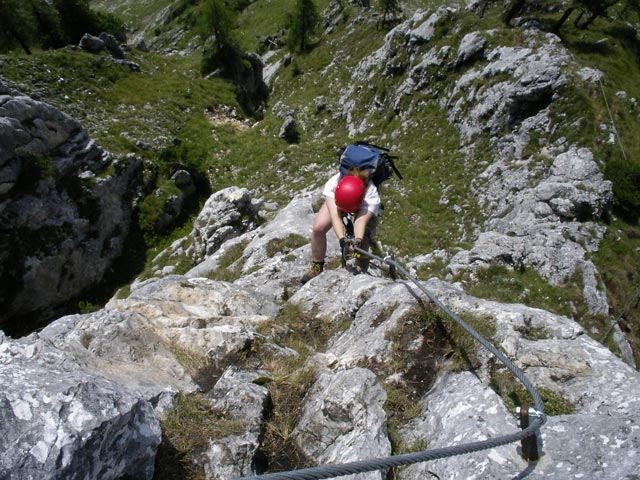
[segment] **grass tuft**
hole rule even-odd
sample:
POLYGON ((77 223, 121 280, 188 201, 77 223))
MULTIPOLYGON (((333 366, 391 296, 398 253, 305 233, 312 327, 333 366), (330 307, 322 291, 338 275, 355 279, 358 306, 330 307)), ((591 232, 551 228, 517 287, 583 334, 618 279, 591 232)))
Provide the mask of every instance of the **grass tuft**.
POLYGON ((239 434, 244 431, 245 425, 243 421, 229 419, 223 412, 213 408, 210 401, 203 395, 199 393, 186 394, 178 392, 172 409, 161 423, 163 434, 161 443, 156 456, 154 478, 160 480, 199 480, 205 478, 203 467, 198 463, 198 457, 206 451, 211 440, 223 438, 230 435, 239 434))

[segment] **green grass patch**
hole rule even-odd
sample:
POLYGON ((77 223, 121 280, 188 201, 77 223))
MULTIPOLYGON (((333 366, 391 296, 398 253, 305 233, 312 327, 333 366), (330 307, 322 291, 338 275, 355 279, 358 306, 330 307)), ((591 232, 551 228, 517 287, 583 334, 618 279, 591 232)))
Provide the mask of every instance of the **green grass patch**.
MULTIPOLYGON (((591 331, 592 335, 601 341, 610 321, 617 318, 621 327, 632 347, 636 363, 640 365, 640 304, 634 301, 640 287, 640 274, 637 267, 640 263, 640 226, 628 224, 620 220, 611 223, 597 253, 592 258, 606 287, 611 312, 608 321, 602 321, 598 326, 596 335, 591 331)), ((613 342, 611 337, 605 339, 607 345, 611 346, 613 342)))
POLYGON ((311 370, 304 370, 296 369, 267 383, 273 405, 273 409, 264 429, 264 435, 261 446, 261 452, 267 459, 268 469, 266 473, 285 471, 313 466, 313 460, 306 457, 297 446, 292 437, 293 431, 300 417, 305 395, 312 385, 316 374, 311 370))
POLYGON ((283 346, 291 348, 296 351, 304 358, 315 352, 323 352, 329 339, 337 332, 337 328, 327 319, 306 314, 301 305, 286 302, 276 317, 261 324, 259 328, 259 332, 272 337, 283 346))
POLYGON ((167 345, 168 350, 170 351, 176 360, 185 370, 195 382, 205 390, 212 388, 217 378, 218 371, 210 359, 205 355, 188 348, 174 341, 170 341, 167 345))
POLYGON ((487 268, 477 270, 475 281, 466 283, 466 291, 474 296, 506 303, 521 303, 572 318, 578 318, 586 313, 582 298, 582 289, 581 271, 577 271, 570 279, 566 279, 564 284, 555 286, 550 284, 536 272, 532 269, 514 270, 502 265, 494 264, 487 268))
POLYGON ((214 280, 227 281, 231 282, 239 278, 241 274, 242 265, 237 261, 241 259, 249 240, 243 240, 229 247, 221 256, 218 261, 218 268, 207 275, 207 278, 214 280))
POLYGON ((328 339, 334 335, 338 327, 332 325, 327 320, 319 319, 305 313, 299 304, 286 303, 276 317, 260 324, 257 331, 283 346, 295 350, 299 355, 289 357, 273 356, 258 348, 252 350, 249 355, 255 355, 266 370, 270 372, 270 377, 258 380, 269 389, 273 406, 271 414, 265 425, 261 453, 267 458, 268 472, 284 471, 312 466, 312 459, 308 459, 299 449, 292 438, 292 433, 299 419, 305 395, 314 382, 316 375, 315 370, 303 368, 306 360, 310 354, 325 350, 328 339))
POLYGON ((302 246, 306 245, 309 241, 308 237, 303 236, 299 234, 291 234, 285 238, 277 238, 269 241, 266 246, 266 252, 269 259, 279 253, 288 253, 302 246))
POLYGON ((155 466, 154 479, 193 480, 204 478, 204 470, 198 465, 197 458, 208 449, 210 440, 220 439, 230 435, 240 434, 244 431, 245 425, 242 421, 231 419, 223 412, 212 407, 211 403, 203 394, 197 393, 188 394, 178 393, 173 407, 165 419, 161 421, 162 434, 162 441, 158 449, 155 466))
MULTIPOLYGON (((499 370, 492 372, 491 383, 492 388, 500 395, 504 402, 507 409, 515 414, 516 408, 524 403, 534 406, 532 397, 526 389, 511 373, 504 370, 499 370)), ((545 387, 536 387, 537 390, 543 403, 545 414, 550 416, 571 414, 575 412, 575 406, 560 394, 545 387)))
POLYGON ((190 122, 204 120, 204 109, 220 104, 234 106, 242 111, 237 101, 234 86, 218 79, 208 80, 201 78, 197 72, 199 59, 196 55, 183 57, 177 56, 169 58, 154 53, 130 52, 127 57, 141 66, 141 72, 135 72, 108 59, 68 47, 53 51, 36 52, 30 56, 14 54, 3 56, 3 75, 27 95, 36 95, 77 119, 100 145, 116 154, 135 153, 152 159, 156 150, 169 147, 174 137, 206 140, 201 131, 191 133, 190 122))

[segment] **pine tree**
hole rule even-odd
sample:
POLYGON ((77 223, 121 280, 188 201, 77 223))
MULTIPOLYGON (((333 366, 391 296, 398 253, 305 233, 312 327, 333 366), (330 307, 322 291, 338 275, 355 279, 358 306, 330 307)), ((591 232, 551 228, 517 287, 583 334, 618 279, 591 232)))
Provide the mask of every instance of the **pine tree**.
POLYGON ((212 71, 217 68, 222 68, 227 74, 231 74, 236 69, 240 56, 240 52, 234 34, 234 18, 233 11, 225 5, 224 0, 206 0, 202 6, 201 14, 198 27, 200 35, 205 43, 212 38, 214 43, 214 51, 205 51, 203 57, 201 69, 204 74, 212 71))
POLYGON ((33 43, 37 31, 35 19, 29 3, 19 0, 0 0, 0 51, 9 50, 19 45, 27 55, 31 53, 30 47, 33 43))
POLYGON ((314 33, 319 21, 319 17, 316 6, 312 0, 296 0, 288 35, 288 46, 291 51, 303 52, 307 50, 309 45, 310 37, 314 33))
POLYGON ((101 32, 101 27, 89 5, 88 0, 54 0, 54 4, 59 13, 63 29, 71 43, 76 44, 79 42, 85 33, 89 33, 93 35, 99 35, 101 32))
POLYGON ((391 14, 397 13, 401 11, 401 6, 400 8, 399 0, 379 0, 379 6, 383 13, 383 17, 382 21, 383 23, 387 21, 387 16, 391 14))
POLYGON ((233 16, 231 11, 225 4, 224 0, 205 0, 202 7, 200 25, 200 35, 205 41, 212 36, 214 37, 215 47, 219 53, 233 43, 233 37, 232 33, 233 27, 233 16))
POLYGON ((31 0, 30 2, 34 18, 36 22, 40 46, 44 48, 59 48, 63 46, 67 43, 67 37, 63 29, 59 13, 53 5, 48 2, 39 0, 31 0))

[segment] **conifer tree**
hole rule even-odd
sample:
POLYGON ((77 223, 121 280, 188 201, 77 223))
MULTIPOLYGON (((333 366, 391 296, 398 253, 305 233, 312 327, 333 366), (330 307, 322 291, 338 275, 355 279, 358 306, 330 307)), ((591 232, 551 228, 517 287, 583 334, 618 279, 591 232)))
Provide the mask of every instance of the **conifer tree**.
POLYGON ((400 8, 399 0, 379 0, 379 6, 383 13, 383 17, 382 21, 383 23, 387 21, 387 17, 392 14, 397 13, 401 11, 401 6, 400 8))
POLYGON ((30 0, 32 12, 37 28, 39 40, 39 45, 44 48, 59 48, 63 46, 67 43, 67 36, 63 29, 59 13, 53 4, 45 1, 37 0, 30 0))
POLYGON ((225 4, 224 0, 205 0, 202 7, 200 25, 200 33, 204 40, 208 40, 212 35, 215 43, 215 47, 218 52, 222 52, 227 46, 233 43, 233 37, 232 33, 233 27, 233 16, 231 11, 225 4))
POLYGON ((54 0, 54 4, 59 13, 62 27, 71 43, 77 44, 85 33, 89 33, 93 35, 100 35, 101 26, 97 20, 95 14, 91 9, 87 0, 54 0))
POLYGON ((303 52, 307 50, 309 45, 310 39, 316 28, 319 21, 319 17, 315 3, 311 0, 296 0, 293 13, 291 19, 288 36, 288 46, 291 51, 298 52, 303 52))
POLYGON ((200 35, 204 42, 213 38, 214 47, 213 51, 205 51, 203 58, 201 69, 203 73, 207 73, 217 68, 222 67, 228 74, 235 69, 236 64, 239 60, 240 54, 234 35, 234 18, 233 11, 225 4, 224 0, 205 0, 202 6, 199 27, 200 35))
POLYGON ((27 55, 31 53, 30 47, 33 42, 36 30, 35 20, 30 8, 30 4, 21 0, 0 0, 0 51, 8 50, 15 47, 20 46, 27 55))

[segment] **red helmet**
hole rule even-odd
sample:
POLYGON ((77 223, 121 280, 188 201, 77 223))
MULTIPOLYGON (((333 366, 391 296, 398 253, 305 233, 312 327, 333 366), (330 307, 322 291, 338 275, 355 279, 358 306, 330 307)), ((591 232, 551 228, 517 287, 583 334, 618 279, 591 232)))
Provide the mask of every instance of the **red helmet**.
POLYGON ((336 187, 334 195, 335 195, 335 202, 340 210, 350 213, 358 210, 364 199, 366 191, 366 187, 363 180, 357 177, 348 175, 342 178, 336 187))

